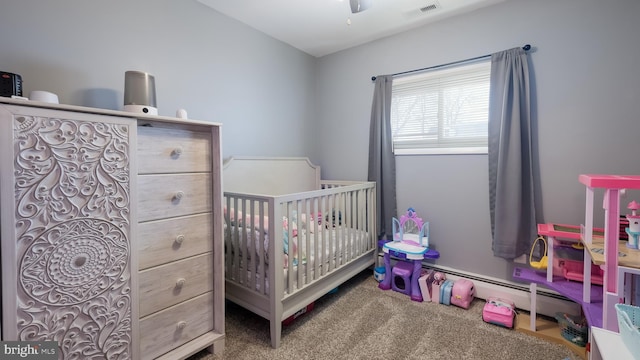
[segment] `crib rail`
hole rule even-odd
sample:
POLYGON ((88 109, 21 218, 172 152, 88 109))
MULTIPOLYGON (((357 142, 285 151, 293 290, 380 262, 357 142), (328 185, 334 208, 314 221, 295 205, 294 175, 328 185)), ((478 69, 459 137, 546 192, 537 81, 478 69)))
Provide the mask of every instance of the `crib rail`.
POLYGON ((274 199, 270 197, 248 195, 233 193, 225 193, 223 200, 224 205, 225 227, 224 231, 225 259, 225 275, 226 279, 242 285, 259 293, 265 295, 268 290, 267 286, 268 240, 274 238, 273 227, 269 221, 265 222, 274 207, 274 199))
POLYGON ((224 196, 225 216, 225 272, 226 280, 260 296, 282 300, 317 282, 358 258, 369 255, 376 248, 375 209, 375 183, 323 181, 320 190, 282 196, 267 196, 225 192, 224 196))

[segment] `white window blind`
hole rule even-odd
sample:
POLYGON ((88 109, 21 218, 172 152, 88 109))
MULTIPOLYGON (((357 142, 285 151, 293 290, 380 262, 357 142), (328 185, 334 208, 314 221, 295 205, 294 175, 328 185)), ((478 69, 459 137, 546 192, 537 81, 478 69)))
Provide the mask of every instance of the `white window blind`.
POLYGON ((394 154, 444 154, 467 153, 487 153, 489 92, 490 78, 490 58, 479 61, 402 77, 393 80, 391 112, 394 154))

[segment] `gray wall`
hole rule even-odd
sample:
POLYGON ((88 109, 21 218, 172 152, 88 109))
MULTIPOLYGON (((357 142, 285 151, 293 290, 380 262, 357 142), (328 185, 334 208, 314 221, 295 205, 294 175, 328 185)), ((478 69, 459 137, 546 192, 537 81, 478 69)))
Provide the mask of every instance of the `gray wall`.
MULTIPOLYGON (((318 117, 314 131, 323 142, 315 144, 314 155, 322 163, 324 176, 330 178, 365 179, 367 175, 368 134, 373 86, 371 75, 395 73, 474 57, 529 43, 535 48, 530 57, 534 75, 536 94, 534 116, 537 123, 544 221, 579 225, 584 222, 585 187, 577 181, 580 173, 640 174, 640 160, 633 156, 640 151, 640 117, 637 106, 640 101, 640 49, 637 37, 640 32, 640 2, 633 0, 598 1, 594 0, 569 0, 549 1, 511 0, 490 7, 321 58, 318 64, 318 117)), ((510 263, 492 256, 488 206, 488 175, 486 155, 450 156, 397 156, 398 211, 402 212, 412 205, 431 225, 431 241, 442 254, 438 264, 505 279, 511 279, 510 263)), ((597 211, 596 223, 603 226, 602 211, 597 211)), ((623 203, 639 198, 629 194, 623 203)), ((596 197, 596 208, 600 205, 601 197, 596 197)))
MULTIPOLYGON (((369 118, 373 88, 370 76, 399 72, 473 57, 529 43, 535 47, 531 57, 537 93, 535 113, 539 131, 539 147, 544 215, 547 221, 576 224, 583 222, 584 188, 576 179, 579 173, 640 173, 640 162, 633 158, 640 129, 636 105, 640 100, 640 50, 636 38, 640 31, 640 3, 635 0, 596 1, 592 0, 512 0, 319 59, 314 58, 224 16, 192 0, 115 0, 110 2, 13 0, 3 5, 0 17, 0 70, 22 74, 26 95, 32 90, 48 90, 58 94, 62 103, 116 109, 122 108, 124 72, 128 70, 147 71, 155 75, 160 115, 174 115, 177 108, 186 108, 191 118, 223 123, 223 156, 242 155, 308 156, 322 166, 325 179, 366 179, 367 167, 369 118)), ((489 222, 487 158, 482 155, 466 156, 398 156, 398 210, 413 206, 432 226, 432 242, 442 253, 438 264, 510 280, 510 263, 492 256, 489 222)))
POLYGON ((0 70, 21 74, 24 81, 25 97, 33 90, 46 90, 58 94, 61 103, 120 110, 123 105, 124 73, 128 70, 147 71, 155 76, 158 108, 160 115, 174 116, 178 108, 186 109, 190 118, 223 123, 223 152, 225 157, 233 155, 254 155, 301 156, 309 153, 307 119, 315 107, 314 78, 315 58, 220 14, 194 0, 116 0, 103 2, 75 0, 42 1, 36 0, 3 1, 0 16, 0 70))

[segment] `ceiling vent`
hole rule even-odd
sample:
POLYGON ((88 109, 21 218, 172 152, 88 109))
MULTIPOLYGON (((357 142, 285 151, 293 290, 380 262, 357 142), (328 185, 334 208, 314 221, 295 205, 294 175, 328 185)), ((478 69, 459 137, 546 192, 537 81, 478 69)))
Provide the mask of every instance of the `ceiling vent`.
POLYGON ((419 9, 421 13, 426 13, 437 9, 441 7, 440 6, 438 2, 434 2, 430 4, 422 7, 419 9))
POLYGON ((430 2, 418 8, 413 8, 410 10, 403 13, 404 17, 412 21, 420 19, 424 19, 432 14, 437 13, 442 7, 438 0, 431 0, 430 2))

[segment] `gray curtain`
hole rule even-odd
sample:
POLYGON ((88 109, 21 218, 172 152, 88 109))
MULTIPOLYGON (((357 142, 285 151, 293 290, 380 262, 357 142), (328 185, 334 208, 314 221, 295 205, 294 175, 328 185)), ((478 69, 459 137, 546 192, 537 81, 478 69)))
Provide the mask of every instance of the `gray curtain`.
POLYGON ((488 139, 489 183, 491 226, 493 239, 492 248, 495 256, 507 259, 513 259, 529 252, 531 244, 537 233, 535 202, 533 165, 530 87, 529 71, 527 53, 520 47, 492 54, 491 59, 491 74, 488 139))
POLYGON ((375 181, 377 194, 377 226, 379 239, 387 236, 391 236, 392 228, 391 222, 393 217, 397 216, 396 193, 396 168, 392 145, 392 136, 390 118, 392 87, 392 75, 376 76, 374 94, 372 104, 370 127, 369 156, 368 165, 368 181, 375 181))

